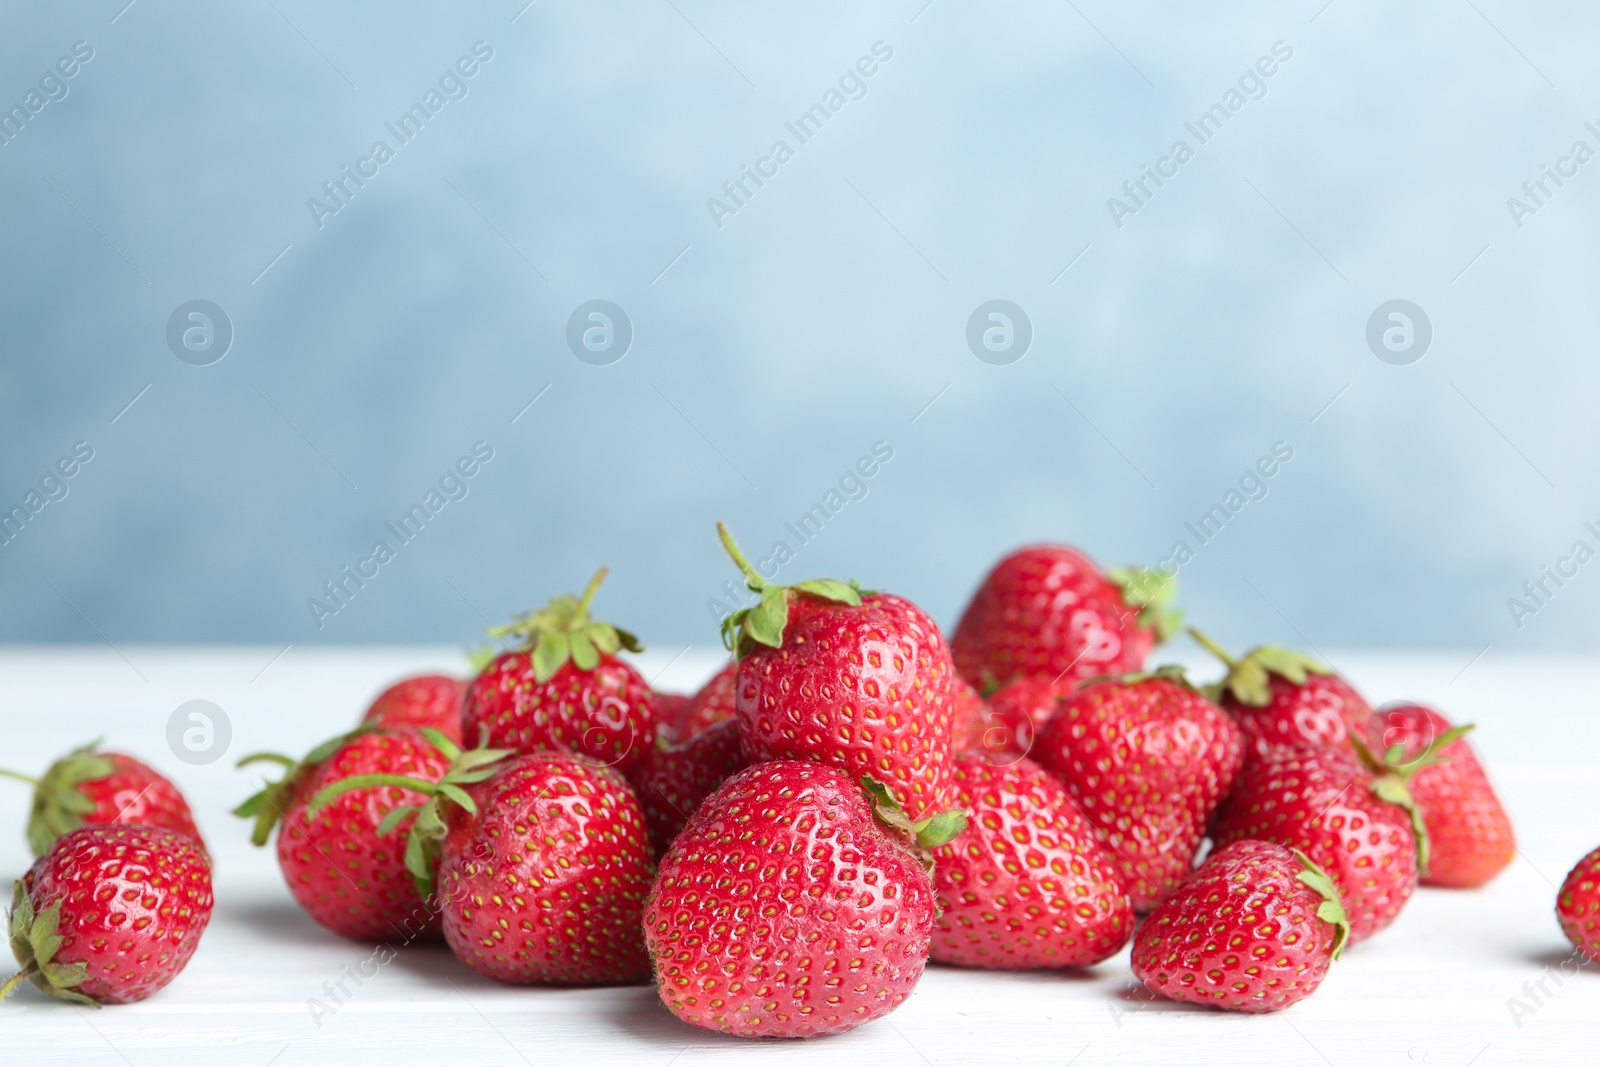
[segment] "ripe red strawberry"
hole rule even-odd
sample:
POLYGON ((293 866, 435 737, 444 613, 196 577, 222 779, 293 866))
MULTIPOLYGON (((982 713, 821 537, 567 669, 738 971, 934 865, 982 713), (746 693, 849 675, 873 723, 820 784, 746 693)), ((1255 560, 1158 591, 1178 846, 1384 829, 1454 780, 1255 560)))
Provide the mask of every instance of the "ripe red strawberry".
POLYGON ((667 853, 645 906, 644 931, 660 998, 675 1015, 694 1026, 744 1036, 806 1037, 843 1032, 889 1013, 907 998, 923 972, 935 919, 935 896, 922 849, 944 842, 963 825, 959 816, 943 816, 914 828, 876 781, 871 796, 845 771, 807 761, 777 761, 750 767, 729 779, 696 810, 667 853))
POLYGON ((1212 836, 1219 846, 1246 839, 1272 842, 1304 853, 1334 880, 1349 918, 1351 943, 1359 942, 1391 924, 1416 888, 1420 866, 1426 859, 1426 836, 1420 817, 1401 779, 1393 774, 1374 775, 1351 751, 1310 744, 1277 748, 1245 767, 1228 801, 1212 826, 1212 836))
POLYGON ((934 850, 934 879, 940 911, 930 953, 935 961, 968 966, 1006 969, 1089 966, 1112 956, 1126 943, 1133 930, 1133 910, 1111 856, 1059 782, 1027 759, 1002 767, 968 755, 955 760, 956 803, 968 813, 969 826, 957 839, 934 850))
POLYGON ((412 728, 431 727, 438 730, 458 746, 462 743, 461 724, 461 706, 467 682, 447 675, 430 674, 404 678, 383 691, 373 702, 363 716, 362 724, 395 728, 412 728))
POLYGON ((659 690, 653 690, 652 697, 657 723, 657 744, 676 744, 681 738, 682 723, 691 698, 690 695, 663 692, 659 690))
MULTIPOLYGON (((284 778, 266 787, 234 810, 236 815, 255 819, 253 843, 263 846, 280 820, 277 847, 278 862, 292 895, 314 920, 336 933, 358 940, 407 940, 438 935, 438 916, 418 890, 406 863, 404 836, 392 836, 391 814, 398 810, 408 812, 428 799, 423 788, 447 775, 452 758, 418 731, 363 729, 325 742, 298 763, 283 757, 266 755, 246 757, 239 766, 267 759, 285 766, 284 778), (313 813, 310 806, 320 793, 342 782, 366 783, 313 813)), ((411 813, 398 828, 409 831, 411 813)))
POLYGON ((720 670, 698 691, 692 695, 680 721, 679 741, 687 740, 720 722, 734 718, 736 711, 737 661, 732 661, 720 670))
POLYGON ((1468 889, 1485 884, 1511 863, 1516 854, 1515 836, 1509 816, 1464 736, 1473 726, 1454 727, 1444 715, 1424 705, 1390 704, 1376 712, 1367 731, 1367 742, 1383 754, 1382 760, 1405 781, 1426 825, 1430 848, 1422 885, 1468 889))
POLYGON ((0 987, 1 1000, 26 979, 52 997, 77 1004, 123 1004, 145 999, 172 981, 190 960, 209 921, 213 905, 209 858, 194 837, 156 826, 96 824, 73 830, 60 837, 15 886, 9 928, 11 948, 23 970, 0 987))
POLYGON ((1065 698, 1039 732, 1031 756, 1062 781, 1112 853, 1136 909, 1149 910, 1188 873, 1210 816, 1227 795, 1242 762, 1239 730, 1225 714, 1187 683, 1180 668, 1162 667, 1158 672, 1092 680, 1065 698))
POLYGON ((892 788, 914 820, 945 806, 948 797, 955 723, 951 689, 955 675, 946 643, 936 624, 910 601, 828 579, 805 581, 792 586, 768 585, 742 555, 724 526, 717 524, 725 547, 744 573, 747 587, 762 597, 758 606, 732 613, 723 623, 724 642, 738 657, 736 708, 744 751, 749 763, 803 758, 840 767, 854 776, 870 775, 892 788))
POLYGON ((469 685, 463 708, 463 737, 476 741, 486 727, 489 746, 521 752, 556 751, 582 755, 626 773, 643 760, 655 745, 656 727, 653 691, 639 673, 615 655, 623 648, 637 652, 643 648, 632 634, 588 617, 589 605, 607 572, 603 567, 592 579, 581 599, 560 595, 544 608, 490 632, 494 637, 522 636, 522 647, 498 654, 469 685))
POLYGON ((1105 674, 1121 674, 1141 670, 1152 647, 1177 630, 1178 614, 1166 606, 1176 592, 1175 575, 1132 568, 1103 572, 1087 557, 1069 546, 1044 544, 1023 548, 1002 559, 987 575, 963 613, 950 644, 960 674, 982 690, 1030 675, 1071 682, 1105 674))
POLYGON ((1349 935, 1348 922, 1331 879, 1303 855, 1276 844, 1243 839, 1219 849, 1181 883, 1144 922, 1135 937, 1131 961, 1134 974, 1153 991, 1178 1001, 1191 1001, 1233 1011, 1260 1012, 1282 1010, 1315 992, 1349 935))
POLYGON ((37 779, 16 772, 0 770, 0 775, 35 786, 27 834, 34 856, 43 856, 60 836, 87 824, 141 824, 165 828, 189 836, 205 848, 188 803, 174 783, 148 765, 122 753, 99 751, 95 742, 75 750, 55 762, 37 779))
POLYGON ((639 920, 654 871, 642 810, 625 781, 612 770, 562 753, 541 753, 512 759, 470 792, 470 804, 449 806, 438 862, 438 889, 446 940, 460 960, 487 977, 506 983, 583 986, 643 982, 650 973, 639 920))
POLYGON ((1076 686, 1077 682, 1055 682, 1045 677, 1026 677, 1012 681, 992 693, 977 711, 967 715, 964 742, 958 746, 961 751, 986 753, 995 762, 1011 762, 1030 753, 1039 729, 1055 712, 1060 703, 1076 686))
POLYGON ((1304 654, 1275 646, 1260 646, 1236 660, 1204 634, 1192 627, 1188 633, 1229 666, 1228 675, 1209 692, 1222 708, 1232 716, 1246 737, 1246 760, 1258 758, 1274 746, 1312 743, 1344 748, 1352 736, 1361 736, 1373 711, 1368 703, 1350 684, 1324 664, 1304 654))
POLYGON ((1562 929, 1575 948, 1591 960, 1600 962, 1600 847, 1582 858, 1568 875, 1558 893, 1556 911, 1562 929))
POLYGON ((656 750, 630 778, 643 810, 652 848, 657 856, 662 855, 698 805, 731 775, 746 766, 740 743, 737 720, 725 720, 670 748, 656 750))

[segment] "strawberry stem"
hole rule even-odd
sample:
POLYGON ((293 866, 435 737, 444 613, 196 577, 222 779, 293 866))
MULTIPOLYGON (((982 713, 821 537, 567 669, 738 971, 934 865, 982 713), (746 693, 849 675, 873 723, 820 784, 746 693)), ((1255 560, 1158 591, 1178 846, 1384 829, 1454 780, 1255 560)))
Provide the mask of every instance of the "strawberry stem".
POLYGON ((8 997, 26 980, 39 971, 37 962, 30 962, 22 971, 15 975, 0 986, 0 1002, 8 997))
POLYGON ((1227 666, 1231 669, 1238 665, 1237 660, 1226 651, 1210 637, 1195 627, 1190 627, 1186 630, 1193 640, 1216 656, 1227 666))
POLYGON ((12 779, 36 787, 39 783, 38 779, 15 772, 0 768, 0 777, 12 779))
POLYGON ((574 619, 575 624, 583 622, 587 619, 589 607, 600 586, 608 575, 608 567, 602 566, 595 574, 586 588, 579 601, 574 619))
POLYGON ((747 587, 754 592, 760 592, 767 584, 738 546, 725 523, 719 520, 716 526, 722 545, 745 577, 747 587))

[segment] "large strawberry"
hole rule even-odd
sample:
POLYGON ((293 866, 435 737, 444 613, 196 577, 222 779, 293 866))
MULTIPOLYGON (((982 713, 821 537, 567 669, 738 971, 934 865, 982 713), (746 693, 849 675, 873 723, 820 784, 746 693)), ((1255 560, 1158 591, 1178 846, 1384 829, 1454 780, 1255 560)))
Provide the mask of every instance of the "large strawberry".
POLYGON ((430 674, 404 678, 387 688, 374 700, 361 719, 364 724, 395 728, 412 728, 431 727, 438 730, 457 745, 461 744, 461 706, 466 687, 463 680, 448 675, 430 674))
POLYGON ((1271 747, 1307 743, 1342 747, 1365 730, 1373 709, 1350 684, 1324 664, 1310 656, 1277 646, 1260 646, 1236 660, 1201 631, 1191 628, 1189 634, 1228 666, 1228 674, 1211 691, 1212 697, 1238 722, 1246 741, 1246 759, 1254 759, 1265 754, 1271 747))
POLYGON ((1464 735, 1474 728, 1470 725, 1456 727, 1440 712, 1420 704, 1396 703, 1377 710, 1367 730, 1367 743, 1379 749, 1383 762, 1406 782, 1426 827, 1430 847, 1422 885, 1470 889, 1487 883, 1514 860, 1517 846, 1511 820, 1464 735))
POLYGON ((1556 911, 1561 928, 1575 948, 1590 960, 1600 962, 1600 847, 1582 858, 1569 873, 1558 891, 1556 911))
POLYGON ((1086 556, 1069 546, 1047 544, 1025 547, 1002 559, 987 575, 964 612, 950 643, 959 672, 982 690, 1033 674, 1068 682, 1105 674, 1121 674, 1141 670, 1152 647, 1177 629, 1179 615, 1167 606, 1176 592, 1176 576, 1158 571, 1127 569, 1104 572, 1086 556))
POLYGON ((1242 1012, 1279 1011, 1310 995, 1321 983, 1349 933, 1348 922, 1332 880, 1302 854, 1268 842, 1242 840, 1218 849, 1147 917, 1135 937, 1131 960, 1133 973, 1153 991, 1174 999, 1242 1012))
POLYGON ((10 944, 23 971, 0 986, 0 999, 8 995, 25 979, 55 998, 78 1004, 123 1004, 144 999, 171 982, 190 960, 210 919, 213 903, 209 858, 194 837, 156 826, 96 824, 73 830, 60 837, 15 886, 9 922, 10 944))
POLYGON ((1246 839, 1266 841, 1302 851, 1336 883, 1349 920, 1351 944, 1365 939, 1392 923, 1416 888, 1420 866, 1426 862, 1426 835, 1419 813, 1400 777, 1392 773, 1375 774, 1352 751, 1309 744, 1276 748, 1246 766, 1211 831, 1219 846, 1246 839))
POLYGON ((463 708, 463 737, 476 742, 486 728, 489 745, 518 752, 559 751, 582 755, 626 773, 643 760, 655 744, 656 724, 652 690, 640 674, 616 655, 622 648, 637 652, 643 649, 633 634, 589 617, 589 606, 607 572, 603 567, 594 577, 580 599, 567 594, 555 598, 545 608, 491 631, 493 636, 521 638, 520 647, 498 654, 469 685, 463 708))
POLYGON ((77 749, 55 762, 37 779, 12 771, 0 770, 0 775, 35 786, 27 833, 29 844, 36 857, 44 855, 61 835, 88 824, 141 824, 160 827, 188 835, 204 846, 189 805, 175 784, 147 764, 124 754, 99 750, 97 741, 77 749))
POLYGON ((510 759, 485 782, 471 789, 467 803, 446 804, 447 832, 440 845, 437 881, 445 938, 459 959, 484 976, 506 983, 582 986, 643 982, 650 973, 640 928, 641 909, 655 872, 641 809, 629 786, 612 770, 566 754, 543 753, 510 759))
POLYGON ((314 920, 337 933, 357 940, 411 940, 438 935, 438 911, 419 889, 408 862, 406 843, 414 818, 438 782, 458 772, 460 750, 436 731, 361 729, 324 743, 299 762, 268 754, 246 757, 240 764, 273 761, 286 767, 284 777, 246 800, 234 813, 254 820, 253 843, 264 846, 278 823, 278 862, 292 895, 314 920))
POLYGON ((948 798, 955 722, 951 691, 955 673, 946 644, 936 624, 913 603, 891 594, 861 591, 857 586, 824 578, 785 586, 767 584, 738 549, 724 525, 717 524, 725 547, 745 576, 747 588, 761 597, 758 606, 734 612, 723 623, 724 642, 738 659, 736 707, 743 747, 749 763, 803 758, 836 766, 855 776, 871 775, 892 788, 914 820, 944 806, 948 798))
POLYGON ((643 810, 652 847, 658 856, 663 853, 698 805, 731 775, 746 766, 736 720, 724 720, 673 747, 655 750, 630 778, 643 810))
POLYGON ((1059 782, 1027 759, 1001 767, 968 755, 955 760, 956 803, 968 813, 969 826, 957 839, 934 850, 936 888, 940 911, 931 949, 932 960, 967 966, 1004 969, 1089 966, 1112 956, 1126 943, 1133 930, 1133 909, 1111 856, 1059 782))
POLYGON ((843 1032, 889 1013, 908 997, 925 968, 937 907, 925 852, 961 830, 958 815, 913 827, 882 785, 869 779, 870 794, 843 770, 807 761, 776 761, 747 768, 730 778, 696 810, 667 853, 645 906, 644 930, 659 995, 675 1016, 698 1027, 748 1037, 806 1037, 843 1032))
POLYGON ((1030 755, 1064 782, 1113 855, 1137 910, 1149 910, 1188 873, 1210 817, 1231 788, 1242 759, 1240 731, 1224 713, 1187 683, 1180 668, 1163 667, 1156 672, 1090 680, 1064 699, 1042 727, 1030 755))

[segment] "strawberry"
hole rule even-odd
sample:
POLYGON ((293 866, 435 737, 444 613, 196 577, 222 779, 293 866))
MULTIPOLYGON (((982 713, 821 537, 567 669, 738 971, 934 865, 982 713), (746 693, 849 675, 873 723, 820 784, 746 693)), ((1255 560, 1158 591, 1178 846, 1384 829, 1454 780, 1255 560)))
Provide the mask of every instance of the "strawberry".
POLYGON ((98 741, 74 750, 54 763, 37 779, 12 771, 0 770, 0 775, 35 786, 26 838, 36 858, 45 854, 60 836, 88 824, 145 824, 185 834, 205 848, 189 806, 176 785, 148 765, 122 753, 98 751, 98 741))
POLYGON ((720 786, 727 777, 746 766, 741 748, 737 720, 725 720, 672 747, 655 751, 635 772, 631 780, 644 813, 652 847, 657 855, 661 855, 699 804, 720 786))
POLYGON ((363 724, 395 728, 406 727, 414 728, 431 727, 438 730, 457 745, 461 744, 461 705, 467 684, 460 679, 444 675, 432 674, 404 678, 383 691, 372 703, 361 719, 363 724))
POLYGON ((1455 727, 1438 711, 1418 704, 1396 703, 1376 711, 1367 732, 1368 742, 1376 741, 1384 763, 1405 781, 1426 827, 1430 850, 1421 882, 1425 885, 1454 888, 1471 888, 1484 885, 1510 864, 1517 852, 1511 821, 1464 735, 1474 728, 1470 725, 1455 727))
POLYGON ((1164 667, 1152 673, 1091 680, 1066 697, 1040 730, 1030 755, 1063 782, 1112 853, 1136 909, 1149 910, 1188 873, 1209 818, 1228 793, 1241 763, 1241 738, 1230 718, 1187 683, 1181 668, 1164 667))
POLYGON ((1212 836, 1219 846, 1246 839, 1266 841, 1301 851, 1332 877, 1348 914, 1351 944, 1361 941, 1392 923, 1417 886, 1419 870, 1426 862, 1426 837, 1421 818, 1401 778, 1393 773, 1374 774, 1352 751, 1306 744, 1276 748, 1245 767, 1228 801, 1212 826, 1212 836))
POLYGON ((406 863, 402 840, 388 836, 390 816, 397 810, 408 813, 427 798, 424 790, 450 771, 451 756, 418 731, 360 729, 322 744, 299 762, 267 754, 246 757, 239 766, 261 761, 275 762, 285 767, 284 777, 246 800, 233 814, 255 819, 252 843, 265 846, 273 828, 281 822, 277 840, 278 862, 292 895, 316 922, 348 938, 373 941, 437 936, 438 916, 419 892, 406 863), (361 786, 338 797, 336 804, 312 811, 312 803, 323 791, 343 782, 361 786))
POLYGON ((724 525, 717 525, 725 547, 745 576, 747 587, 762 598, 756 607, 733 612, 723 623, 723 642, 738 658, 736 709, 747 762, 807 759, 840 767, 855 776, 870 774, 895 790, 913 819, 944 806, 948 794, 955 722, 951 691, 955 673, 944 638, 935 623, 915 605, 901 598, 828 579, 804 581, 792 586, 768 585, 743 556, 724 525))
POLYGON ((642 811, 626 782, 613 770, 561 753, 541 753, 512 759, 448 808, 438 863, 438 890, 445 938, 459 959, 484 976, 506 983, 579 986, 633 983, 646 981, 650 972, 639 925, 643 902, 655 874, 642 811))
POLYGON ((969 827, 958 839, 933 850, 939 913, 930 955, 936 961, 967 966, 1005 969, 1090 966, 1112 956, 1126 943, 1133 929, 1133 911, 1110 853, 1098 843, 1094 831, 1059 782, 1027 759, 999 768, 979 757, 965 756, 955 760, 956 804, 968 812, 969 827))
POLYGON ((679 740, 684 742, 720 722, 735 717, 736 711, 737 661, 731 661, 707 682, 701 689, 691 696, 680 721, 679 740))
POLYGON ((1157 571, 1126 569, 1103 572, 1087 556, 1068 546, 1044 544, 1023 548, 1002 559, 987 575, 963 613, 950 644, 960 674, 982 689, 1032 675, 1070 682, 1104 674, 1121 674, 1141 670, 1153 645, 1165 640, 1178 626, 1178 613, 1166 606, 1176 592, 1176 576, 1157 571))
POLYGON ((1233 1011, 1260 1012, 1282 1010, 1316 991, 1349 935, 1349 924, 1330 877, 1302 854, 1266 841, 1240 840, 1221 848, 1185 879, 1146 919, 1135 937, 1131 960, 1133 972, 1152 991, 1178 1001, 1191 1001, 1233 1011))
POLYGON ((463 736, 476 741, 486 727, 488 745, 525 754, 540 751, 572 752, 626 773, 645 758, 655 745, 656 723, 652 690, 639 673, 615 655, 623 648, 637 652, 643 647, 631 633, 589 618, 589 605, 608 571, 603 567, 592 579, 581 599, 562 594, 545 607, 491 632, 494 637, 522 637, 521 647, 498 654, 469 685, 463 706, 463 736))
POLYGON ((996 762, 1011 762, 1031 751, 1039 729, 1055 712, 1060 703, 1075 687, 1077 683, 1055 682, 1045 677, 1026 677, 1017 679, 997 689, 962 721, 967 725, 959 747, 961 751, 986 753, 996 762))
POLYGON ((9 921, 10 942, 22 971, 0 987, 1 1000, 26 979, 51 996, 70 1003, 89 1005, 130 1003, 148 997, 170 983, 190 960, 210 919, 213 903, 209 858, 193 836, 149 825, 91 824, 63 834, 16 885, 9 921))
POLYGON ((964 824, 957 813, 912 825, 882 784, 865 777, 861 786, 843 770, 807 761, 782 760, 749 767, 730 778, 695 811, 664 857, 644 909, 644 931, 659 995, 675 1016, 697 1027, 749 1037, 807 1037, 844 1032, 891 1012, 909 996, 925 968, 937 908, 925 850, 948 841, 964 824))
POLYGON ((1590 960, 1600 962, 1600 847, 1582 858, 1565 879, 1558 893, 1556 912, 1562 929, 1575 948, 1590 960))
POLYGON ((657 723, 657 744, 676 744, 681 738, 682 723, 691 698, 689 695, 664 692, 659 690, 652 690, 652 697, 657 723))
POLYGON ((1245 737, 1247 761, 1263 756, 1273 746, 1311 743, 1343 748, 1352 736, 1362 734, 1373 711, 1367 702, 1350 684, 1324 664, 1307 655, 1277 646, 1260 646, 1236 660, 1203 633, 1191 627, 1189 634, 1228 666, 1227 676, 1207 692, 1239 725, 1245 737))

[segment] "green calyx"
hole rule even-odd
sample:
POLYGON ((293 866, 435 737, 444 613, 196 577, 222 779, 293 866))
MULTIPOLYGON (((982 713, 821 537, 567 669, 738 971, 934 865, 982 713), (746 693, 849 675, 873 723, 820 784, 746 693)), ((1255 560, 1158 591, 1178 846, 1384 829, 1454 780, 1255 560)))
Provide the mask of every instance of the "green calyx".
POLYGON ((62 941, 59 932, 60 902, 37 914, 23 881, 14 882, 14 896, 8 924, 11 949, 22 970, 0 986, 0 1000, 6 999, 24 980, 29 980, 42 991, 57 999, 76 1004, 98 1007, 97 1003, 76 989, 87 977, 87 964, 81 961, 64 965, 54 961, 62 941))
POLYGON ((878 821, 913 846, 924 866, 931 874, 934 866, 931 850, 951 841, 967 828, 969 817, 967 811, 955 809, 937 813, 918 821, 911 820, 889 786, 869 775, 862 775, 860 785, 868 797, 874 814, 878 821))
POLYGON ((603 566, 593 577, 581 597, 563 594, 552 599, 544 608, 520 616, 511 623, 489 629, 488 634, 496 639, 517 638, 522 651, 530 652, 537 681, 546 682, 569 661, 580 670, 589 671, 598 666, 602 655, 613 655, 624 648, 633 652, 643 651, 644 647, 634 635, 609 623, 589 618, 589 606, 609 571, 603 566))
POLYGON ((1304 869, 1297 874, 1297 879, 1321 895, 1323 899, 1317 910, 1318 917, 1334 926, 1335 932, 1332 947, 1332 958, 1338 960, 1351 933, 1347 914, 1334 883, 1325 871, 1300 850, 1296 848, 1293 852, 1304 869))
POLYGON ((787 621, 791 596, 802 594, 852 606, 860 606, 863 595, 870 593, 853 580, 846 583, 831 579, 811 579, 788 586, 767 583, 742 552, 724 523, 719 521, 716 527, 722 544, 744 576, 746 588, 761 598, 756 606, 737 610, 722 620, 721 633, 724 646, 738 658, 743 658, 755 643, 775 648, 781 647, 787 621))
POLYGON ((424 901, 433 897, 440 846, 447 832, 443 805, 453 803, 475 816, 479 811, 475 802, 463 787, 484 781, 499 770, 498 762, 515 753, 511 750, 480 747, 464 751, 437 730, 427 726, 419 732, 451 762, 445 774, 436 781, 395 774, 356 775, 341 780, 319 791, 309 802, 307 811, 312 817, 340 796, 364 788, 398 787, 423 794, 428 798, 422 805, 405 805, 389 811, 378 827, 379 836, 391 835, 408 816, 416 815, 404 852, 405 865, 424 901))
POLYGON ((28 842, 35 857, 45 855, 59 837, 84 825, 86 817, 97 807, 78 787, 108 777, 116 770, 110 757, 98 754, 98 740, 74 750, 56 762, 37 780, 12 772, 0 772, 7 777, 35 785, 27 832, 28 842))
POLYGON ((1201 692, 1188 678, 1185 670, 1181 665, 1167 664, 1158 667, 1153 670, 1127 673, 1118 675, 1108 674, 1093 676, 1079 682, 1077 688, 1082 689, 1090 685, 1108 682, 1123 685, 1128 685, 1151 680, 1164 680, 1176 683, 1193 692, 1201 692))
POLYGON ((1408 814, 1416 840, 1418 877, 1428 876, 1431 856, 1431 842, 1420 807, 1416 803, 1409 788, 1409 783, 1421 769, 1448 761, 1441 753, 1446 747, 1472 730, 1474 723, 1448 729, 1431 741, 1421 753, 1407 760, 1403 744, 1392 745, 1381 756, 1375 755, 1361 737, 1352 735, 1350 740, 1360 760, 1374 776, 1369 788, 1380 799, 1400 807, 1408 814))
POLYGON ((286 809, 292 804, 295 790, 309 772, 332 756, 347 743, 362 735, 379 731, 378 727, 362 726, 321 743, 298 761, 280 754, 263 752, 245 756, 236 765, 240 769, 256 763, 271 763, 284 768, 284 774, 278 781, 265 783, 261 789, 231 811, 233 815, 254 820, 251 841, 257 848, 266 845, 274 827, 285 815, 286 809))
POLYGON ((1127 606, 1139 609, 1137 621, 1140 626, 1154 632, 1158 642, 1166 642, 1182 625, 1182 612, 1171 604, 1177 594, 1177 576, 1172 572, 1136 567, 1110 569, 1106 573, 1106 578, 1119 588, 1123 601, 1127 606))
POLYGON ((1235 659, 1207 635, 1192 626, 1187 631, 1193 639, 1215 655, 1229 668, 1228 674, 1213 687, 1216 699, 1228 692, 1242 704, 1259 707, 1270 701, 1270 675, 1276 675, 1296 685, 1304 685, 1311 674, 1328 675, 1333 673, 1331 668, 1311 656, 1276 645, 1257 646, 1240 659, 1235 659))

